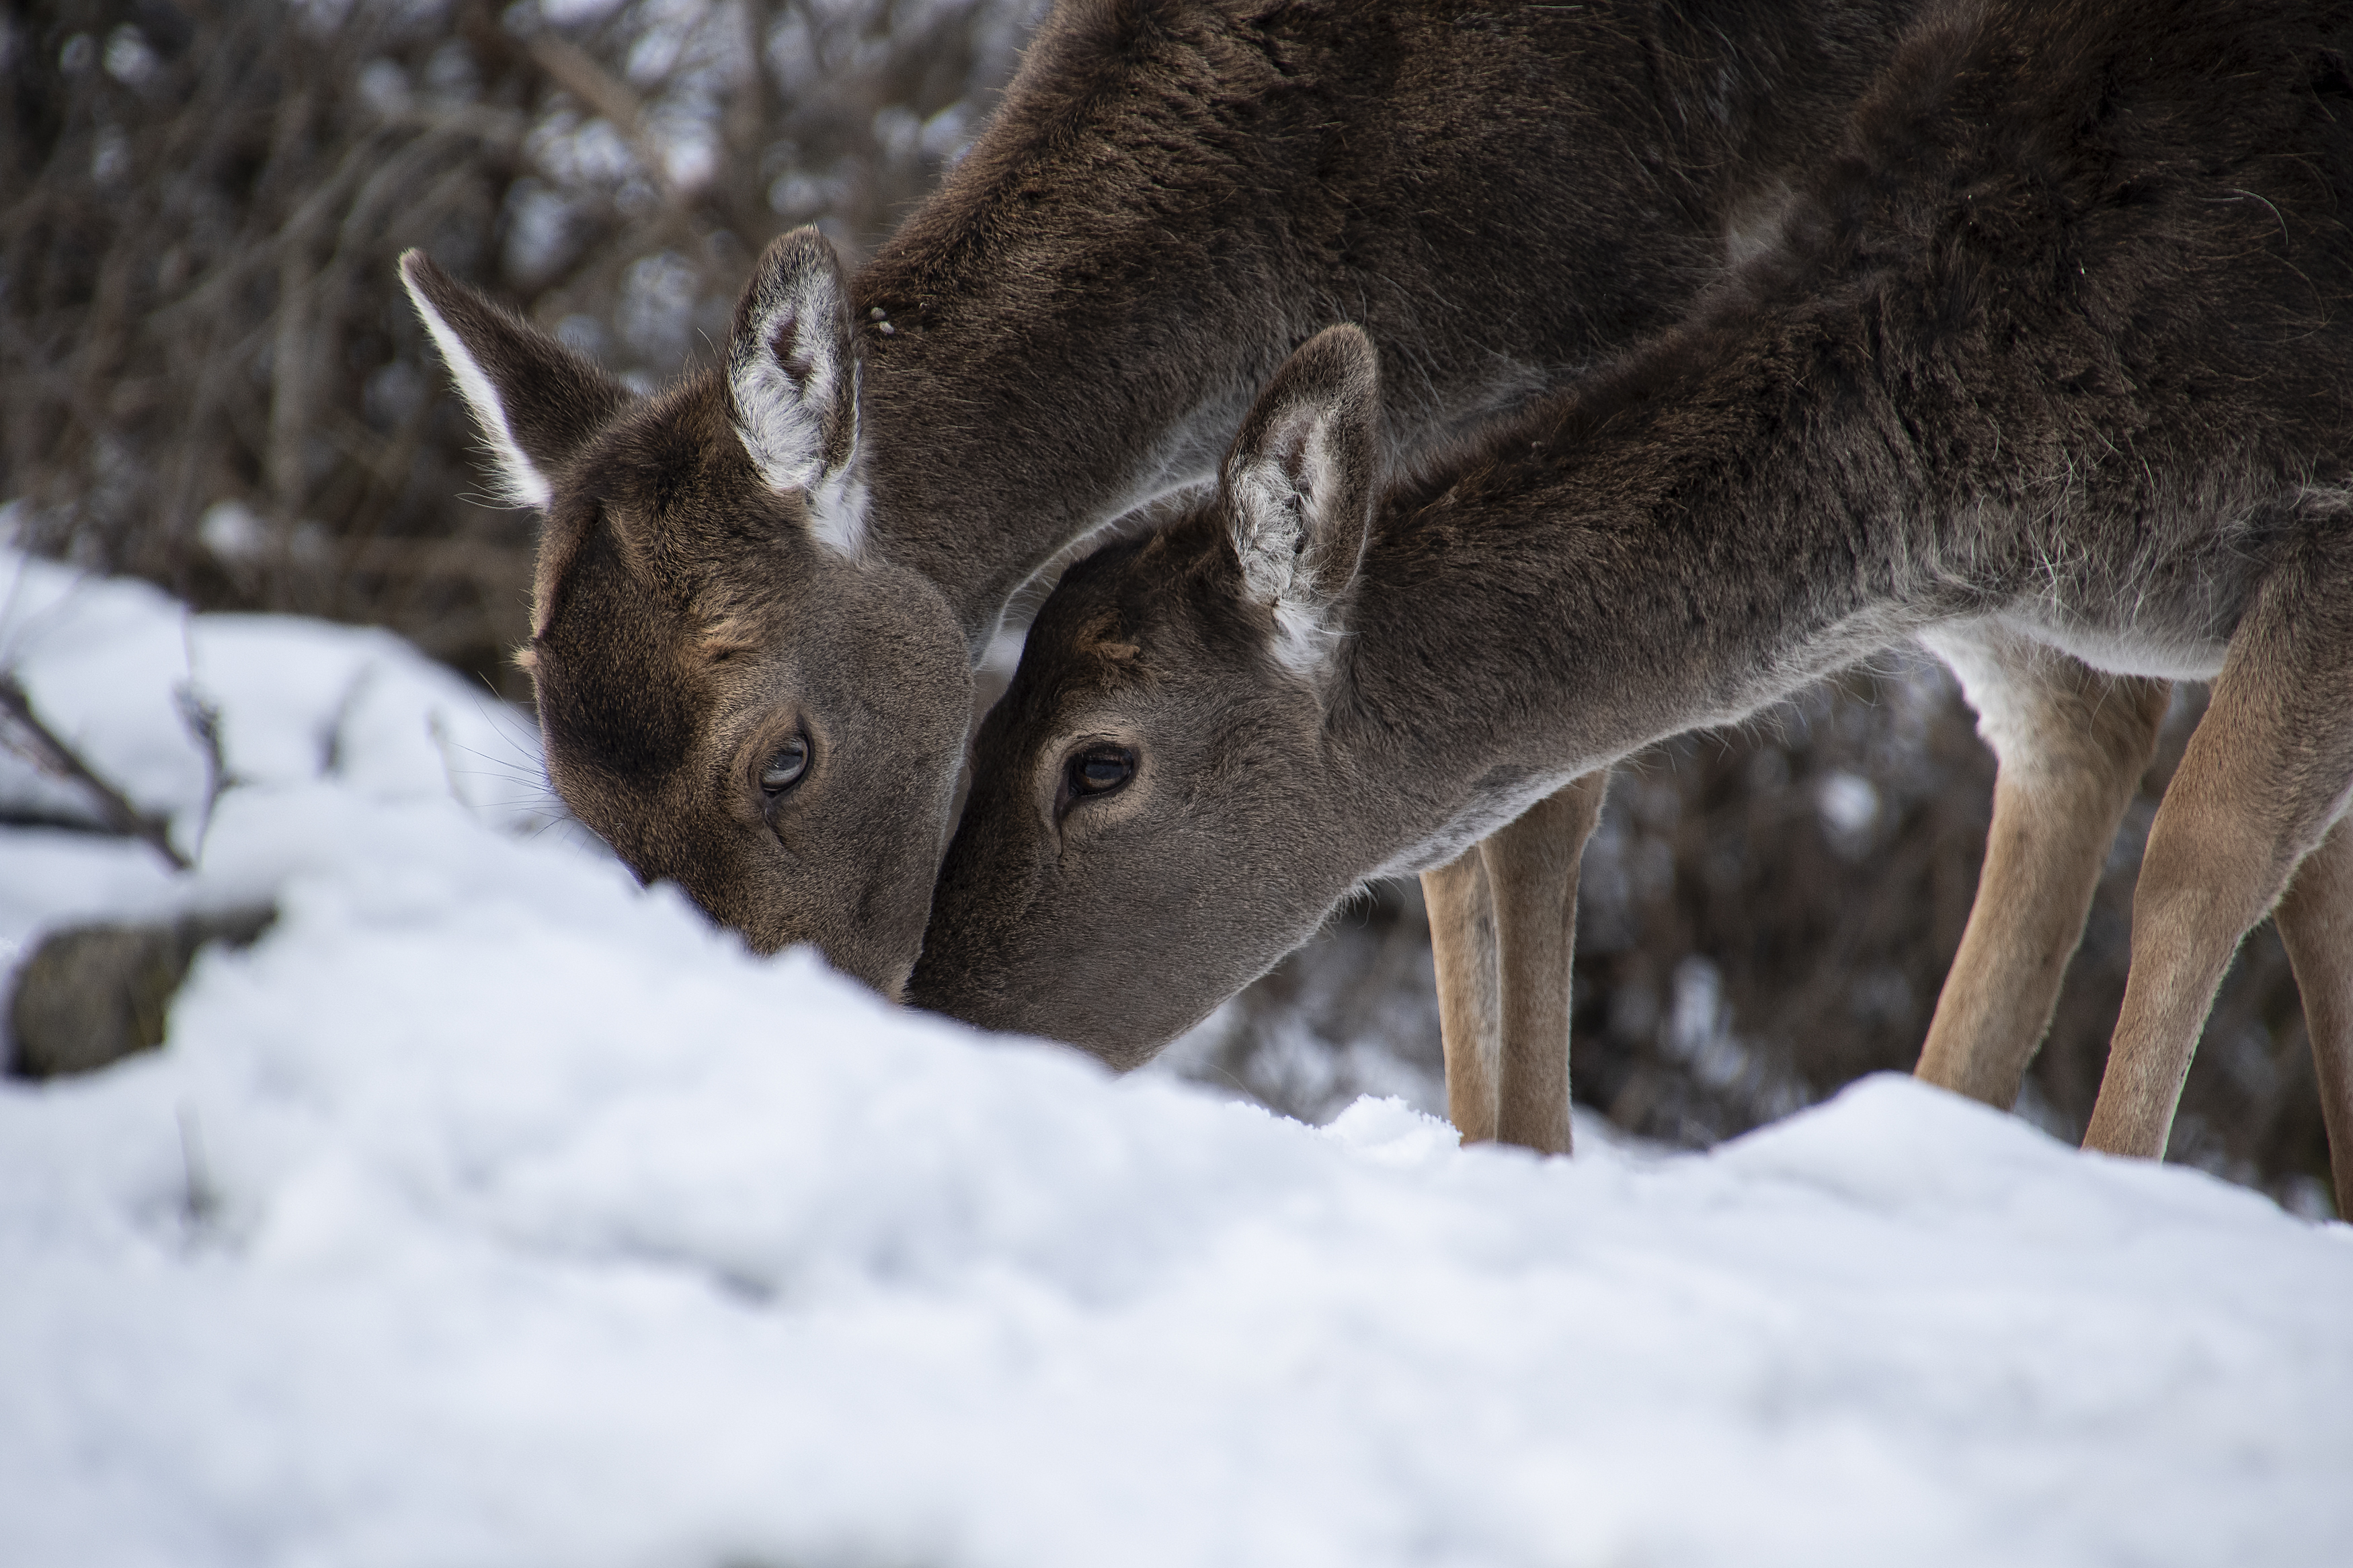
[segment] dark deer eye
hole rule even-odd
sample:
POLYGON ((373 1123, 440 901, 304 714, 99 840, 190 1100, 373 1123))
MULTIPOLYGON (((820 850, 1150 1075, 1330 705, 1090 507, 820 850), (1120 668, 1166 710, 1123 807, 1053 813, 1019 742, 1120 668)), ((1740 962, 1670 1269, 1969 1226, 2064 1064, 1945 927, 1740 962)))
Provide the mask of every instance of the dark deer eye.
POLYGON ((1068 786, 1072 797, 1104 795, 1120 789, 1134 776, 1136 763, 1135 752, 1124 747, 1094 747, 1073 757, 1069 765, 1068 786))
POLYGON ((809 748, 805 738, 796 736, 786 741, 766 759, 758 775, 759 787, 772 796, 796 784, 807 770, 809 748))

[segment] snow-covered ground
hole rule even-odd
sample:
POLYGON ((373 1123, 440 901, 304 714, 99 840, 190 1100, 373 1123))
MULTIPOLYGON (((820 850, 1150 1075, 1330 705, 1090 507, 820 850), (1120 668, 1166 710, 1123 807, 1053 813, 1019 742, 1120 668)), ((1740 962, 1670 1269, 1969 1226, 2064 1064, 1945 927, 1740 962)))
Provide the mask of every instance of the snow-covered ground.
MULTIPOLYGON (((276 900, 283 918, 256 947, 200 957, 161 1051, 82 1079, 0 1088, 0 1561, 17 1567, 559 1564, 681 1568, 1282 1564, 2341 1564, 2353 1553, 2353 1227, 2310 1224, 2196 1172, 2083 1157, 2020 1122, 1890 1079, 1704 1155, 1614 1150, 1590 1133, 1573 1162, 1454 1147, 1446 1128, 1394 1102, 1364 1101, 1323 1131, 886 1007, 800 953, 762 962, 538 812, 527 725, 384 636, 282 619, 185 616, 159 594, 0 554, 0 646, 52 722, 197 847, 206 770, 173 704, 183 681, 220 708, 231 773, 186 878, 142 847, 54 827, 0 829, 0 963, 65 918, 276 900)), ((0 763, 0 804, 16 816, 76 815, 72 797, 0 763)))

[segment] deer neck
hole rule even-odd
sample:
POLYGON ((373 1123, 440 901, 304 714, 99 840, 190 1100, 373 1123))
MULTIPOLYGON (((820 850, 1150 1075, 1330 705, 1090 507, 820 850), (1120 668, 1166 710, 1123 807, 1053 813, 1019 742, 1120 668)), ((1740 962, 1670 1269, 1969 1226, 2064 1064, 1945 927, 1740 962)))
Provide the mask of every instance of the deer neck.
POLYGON ((1827 414, 1809 388, 1832 380, 1830 364, 1757 350, 1788 348, 1769 331, 1691 330, 1514 424, 1443 477, 1390 494, 1366 558, 1326 736, 1335 778, 1379 782, 1349 805, 1357 821, 1388 825, 1377 873, 1420 869, 1478 840, 1564 784, 1677 732, 1736 721, 1906 637, 1930 616, 1953 610, 1925 586, 1937 479, 1886 438, 1876 388, 1861 388, 1852 410, 1827 414))
POLYGON ((1075 541, 1155 498, 1206 481, 1259 386, 1304 337, 1338 320, 1364 324, 1396 367, 1384 409, 1388 439, 1409 459, 1474 423, 1515 409, 1597 358, 1671 321, 1780 190, 1774 173, 1799 157, 1817 118, 1851 96, 1879 59, 1908 0, 1813 0, 1788 6, 1597 5, 1486 12, 1165 1, 1121 7, 1061 6, 1047 23, 987 133, 856 280, 875 542, 943 589, 978 657, 1014 593, 1075 541))

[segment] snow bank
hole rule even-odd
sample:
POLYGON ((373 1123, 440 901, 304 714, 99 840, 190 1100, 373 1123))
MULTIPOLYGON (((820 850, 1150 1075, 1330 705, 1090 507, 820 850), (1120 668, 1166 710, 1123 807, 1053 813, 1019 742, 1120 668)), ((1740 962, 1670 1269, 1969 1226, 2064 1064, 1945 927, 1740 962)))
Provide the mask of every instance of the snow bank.
MULTIPOLYGON (((1704 1156, 1592 1152, 1568 1163, 1455 1147, 1441 1123, 1369 1100, 1322 1131, 886 1007, 801 953, 761 961, 575 837, 529 833, 513 719, 384 637, 280 619, 185 616, 150 592, 0 555, 0 640, 49 716, 195 845, 204 767, 172 711, 171 687, 190 677, 222 709, 230 771, 195 875, 167 879, 148 850, 54 828, 0 831, 0 940, 73 914, 278 899, 283 918, 255 948, 200 958, 161 1052, 84 1079, 0 1092, 0 1559, 22 1565, 1072 1565, 2337 1563, 2353 1540, 2353 1229, 2308 1224, 2196 1172, 2082 1157, 2014 1121, 1892 1079, 1704 1156)), ((0 772, 0 801, 75 808, 0 772)))

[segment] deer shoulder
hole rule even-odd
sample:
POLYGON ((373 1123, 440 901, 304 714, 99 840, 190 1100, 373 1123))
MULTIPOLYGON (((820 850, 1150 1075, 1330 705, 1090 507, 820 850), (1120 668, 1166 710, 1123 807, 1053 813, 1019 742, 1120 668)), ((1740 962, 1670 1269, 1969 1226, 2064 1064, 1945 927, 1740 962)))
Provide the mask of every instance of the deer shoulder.
POLYGON ((813 230, 786 237, 754 269, 720 364, 638 399, 553 340, 417 259, 406 268, 412 294, 481 427, 501 491, 543 514, 529 663, 555 789, 644 879, 671 880, 761 950, 812 942, 839 968, 894 994, 913 961, 951 808, 979 658, 1015 592, 1066 548, 1137 506, 1209 479, 1259 386, 1299 342, 1344 317, 1371 325, 1402 366, 1378 395, 1384 438, 1418 451, 1542 393, 1566 372, 1671 319, 1742 229, 1761 220, 1823 110, 1864 80, 1910 0, 1815 0, 1688 14, 1678 6, 1273 5, 1247 0, 1061 0, 970 153, 853 280, 813 230))
MULTIPOLYGON (((2213 679, 2214 700, 2152 833, 2137 901, 2132 977, 2091 1142, 2157 1155, 2200 1022, 2239 936, 2278 901, 2297 932, 2341 930, 2335 826, 2353 788, 2353 577, 2345 454, 2353 450, 2352 254, 2337 205, 2353 175, 2343 16, 2302 6, 2075 4, 1944 7, 1915 27, 1767 238, 1676 326, 1540 407, 1416 474, 1379 475, 1373 342, 1345 328, 1309 342, 1265 388, 1224 465, 1217 495, 1160 536, 1114 546, 1073 567, 1042 613, 1009 694, 979 737, 974 804, 947 856, 914 994, 928 1005, 1140 1060, 1301 941, 1365 878, 1440 867, 1574 780, 1665 735, 1737 719, 1880 648, 1918 638, 1953 659, 2002 762, 1984 941, 1942 1004, 1930 1076, 1998 1101, 2017 1090, 2105 848, 2172 679, 2213 679)), ((2322 937, 2291 934, 2330 1016, 2342 1016, 2344 978, 2322 937)), ((2342 1030, 2315 1040, 2346 1079, 2342 1030)))

